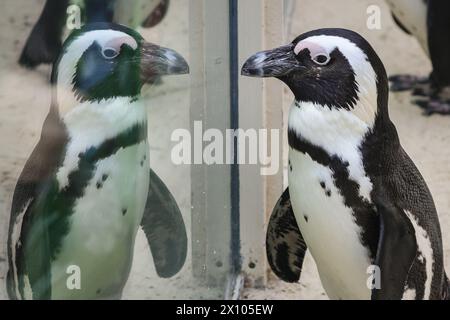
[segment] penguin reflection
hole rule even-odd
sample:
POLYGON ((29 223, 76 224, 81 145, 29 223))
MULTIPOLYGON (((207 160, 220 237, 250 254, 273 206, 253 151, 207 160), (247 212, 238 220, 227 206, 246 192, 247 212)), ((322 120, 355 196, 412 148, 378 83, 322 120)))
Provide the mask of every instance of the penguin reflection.
POLYGON ((187 239, 183 219, 174 198, 161 180, 149 167, 149 149, 147 139, 147 110, 140 96, 142 86, 153 81, 154 77, 188 73, 189 69, 183 57, 173 50, 148 43, 136 32, 123 26, 105 23, 95 23, 76 31, 65 41, 63 53, 54 65, 52 77, 55 84, 50 111, 44 123, 40 140, 27 162, 16 185, 11 212, 8 243, 9 269, 7 277, 8 294, 11 299, 99 299, 120 297, 131 267, 135 237, 139 226, 143 229, 149 243, 157 273, 162 277, 170 277, 177 273, 183 265, 186 257, 187 239), (67 269, 72 266, 79 267, 81 288, 77 291, 67 288, 67 269))

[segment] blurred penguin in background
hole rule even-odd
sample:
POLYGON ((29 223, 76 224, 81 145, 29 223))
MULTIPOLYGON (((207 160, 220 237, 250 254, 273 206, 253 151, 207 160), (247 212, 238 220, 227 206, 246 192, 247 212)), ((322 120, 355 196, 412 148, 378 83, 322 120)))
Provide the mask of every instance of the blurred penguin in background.
POLYGON ((390 77, 392 91, 398 91, 413 90, 413 95, 425 98, 414 102, 424 109, 426 115, 437 114, 450 115, 450 1, 432 0, 387 0, 395 22, 402 30, 416 38, 430 59, 432 64, 433 69, 429 77, 422 77, 411 75, 397 75, 390 77))
POLYGON ((42 64, 52 64, 61 51, 63 36, 68 15, 68 9, 70 5, 77 5, 80 9, 81 21, 85 23, 106 22, 113 22, 125 25, 135 29, 141 26, 147 28, 153 27, 159 24, 165 16, 168 10, 170 0, 47 0, 40 16, 33 28, 26 42, 19 59, 19 64, 25 67, 34 68, 42 64))

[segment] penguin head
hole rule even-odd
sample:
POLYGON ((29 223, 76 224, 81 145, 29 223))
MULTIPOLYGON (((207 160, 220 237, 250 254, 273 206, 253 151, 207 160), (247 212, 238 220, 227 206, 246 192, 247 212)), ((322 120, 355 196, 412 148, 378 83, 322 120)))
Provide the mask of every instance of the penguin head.
POLYGON ((242 68, 242 75, 253 77, 275 77, 284 82, 291 90, 295 96, 297 104, 302 105, 311 104, 324 110, 336 110, 353 113, 365 122, 372 124, 377 114, 383 112, 387 109, 388 82, 385 69, 381 61, 369 43, 361 36, 355 32, 344 29, 320 29, 300 35, 292 43, 270 50, 259 52, 250 57, 244 64, 242 68))
POLYGON ((160 76, 176 74, 185 74, 189 72, 188 64, 183 57, 172 49, 164 48, 154 44, 146 42, 137 32, 124 26, 108 23, 96 23, 85 25, 80 29, 73 32, 64 43, 62 52, 59 58, 55 63, 52 74, 52 81, 56 86, 57 103, 61 105, 61 99, 67 100, 67 96, 72 97, 76 103, 85 102, 99 102, 118 97, 129 97, 133 99, 139 95, 143 84, 151 84, 160 76))

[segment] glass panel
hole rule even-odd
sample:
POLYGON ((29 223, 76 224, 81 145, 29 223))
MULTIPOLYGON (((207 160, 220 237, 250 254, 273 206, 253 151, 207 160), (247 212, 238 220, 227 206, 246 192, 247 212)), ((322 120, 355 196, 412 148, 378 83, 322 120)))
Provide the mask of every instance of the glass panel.
MULTIPOLYGON (((0 33, 2 73, 0 79, 0 260, 0 298, 63 298, 184 299, 223 298, 231 270, 230 167, 226 165, 180 164, 180 149, 184 142, 183 154, 190 153, 194 161, 196 143, 202 145, 202 131, 198 137, 194 131, 198 125, 223 131, 229 127, 229 70, 228 1, 142 0, 31 1, 23 0, 4 0, 0 22, 5 32, 0 33), (52 95, 49 63, 61 50, 60 39, 68 36, 80 23, 111 20, 137 30, 144 39, 160 47, 143 45, 134 31, 117 27, 115 33, 90 33, 83 27, 80 35, 64 45, 65 50, 54 78, 57 94, 52 95), (41 157, 27 169, 25 183, 19 177, 28 159, 37 155, 41 157), (49 132, 42 129, 51 104, 56 108, 45 124, 51 124, 49 132), (142 101, 146 106, 140 118, 138 108, 129 107, 142 101), (191 74, 184 75, 183 58, 190 65, 191 74), (147 132, 149 145, 145 146, 145 113, 148 120, 147 132), (149 183, 147 162, 156 175, 151 174, 149 183), (8 292, 3 291, 9 269, 8 292), (140 94, 136 90, 142 82, 146 82, 140 94), (14 217, 10 228, 9 220, 12 211, 14 217), (26 43, 28 51, 21 56, 26 43), (42 145, 35 147, 41 137, 42 145), (150 188, 148 203, 146 190, 150 188)), ((110 26, 96 25, 93 29, 111 30, 110 26)))

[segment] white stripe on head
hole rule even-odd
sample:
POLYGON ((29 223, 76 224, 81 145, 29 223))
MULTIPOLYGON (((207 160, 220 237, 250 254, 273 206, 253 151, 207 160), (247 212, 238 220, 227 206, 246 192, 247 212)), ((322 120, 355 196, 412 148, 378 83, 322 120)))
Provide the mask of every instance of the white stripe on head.
POLYGON ((367 56, 356 44, 345 38, 337 36, 321 35, 309 37, 299 42, 296 46, 294 50, 296 54, 305 48, 309 49, 312 57, 318 54, 323 53, 330 55, 335 49, 339 50, 349 63, 353 70, 358 89, 358 101, 356 106, 350 111, 362 120, 372 127, 377 111, 377 75, 367 56))

